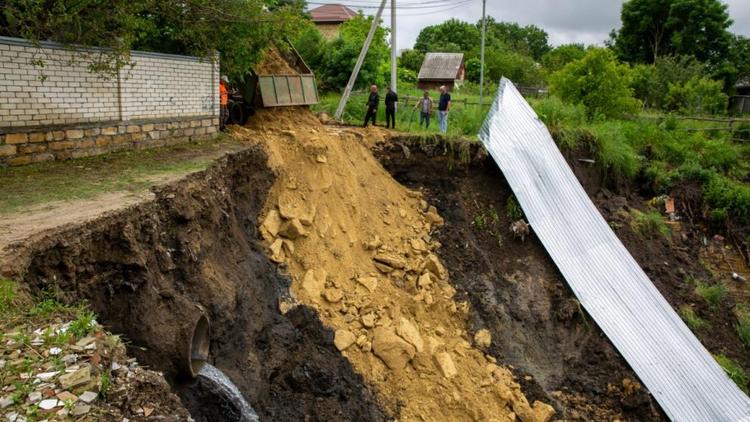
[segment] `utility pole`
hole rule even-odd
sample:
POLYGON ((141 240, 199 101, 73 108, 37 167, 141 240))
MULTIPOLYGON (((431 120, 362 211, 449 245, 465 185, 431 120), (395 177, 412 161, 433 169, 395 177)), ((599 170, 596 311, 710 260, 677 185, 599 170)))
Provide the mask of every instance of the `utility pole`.
POLYGON ((391 68, 391 89, 395 92, 397 92, 397 61, 396 26, 396 0, 391 0, 391 68))
POLYGON ((481 37, 480 60, 480 92, 479 101, 480 111, 483 103, 483 92, 484 74, 485 48, 486 26, 486 0, 482 0, 482 32, 481 37))
POLYGON ((348 82, 335 114, 335 119, 340 120, 350 95, 353 86, 355 82, 374 35, 378 26, 387 0, 382 0, 379 8, 373 20, 368 34, 357 61, 348 82))

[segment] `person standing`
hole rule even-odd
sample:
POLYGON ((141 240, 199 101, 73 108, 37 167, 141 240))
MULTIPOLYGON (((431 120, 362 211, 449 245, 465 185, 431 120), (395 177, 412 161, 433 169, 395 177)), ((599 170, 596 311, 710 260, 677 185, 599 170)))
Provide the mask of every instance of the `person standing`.
POLYGON ((395 129, 395 120, 396 106, 396 102, 398 102, 398 97, 394 90, 393 92, 389 84, 387 87, 387 92, 385 98, 385 102, 386 110, 385 108, 386 123, 386 127, 389 127, 395 129))
POLYGON ((370 93, 366 104, 367 110, 364 122, 363 127, 367 127, 369 119, 371 119, 374 126, 376 125, 376 116, 379 103, 379 98, 378 89, 376 85, 372 85, 370 88, 370 93))
POLYGON ((225 128, 228 118, 228 110, 229 80, 227 76, 223 75, 220 80, 219 88, 220 98, 220 130, 223 130, 225 128))
POLYGON ((429 95, 429 91, 424 91, 423 96, 417 103, 414 107, 420 109, 420 120, 419 125, 421 129, 423 121, 425 125, 425 129, 429 129, 430 118, 433 106, 433 102, 429 95))
POLYGON ((446 133, 448 125, 448 115, 451 105, 451 98, 450 94, 444 85, 440 87, 440 95, 438 109, 438 117, 440 129, 440 133, 446 133))

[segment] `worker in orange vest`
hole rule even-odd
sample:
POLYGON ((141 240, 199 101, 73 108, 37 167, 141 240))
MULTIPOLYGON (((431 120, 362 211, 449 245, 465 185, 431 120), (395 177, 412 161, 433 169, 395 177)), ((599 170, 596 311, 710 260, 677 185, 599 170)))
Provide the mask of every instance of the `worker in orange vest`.
POLYGON ((229 84, 229 80, 226 75, 221 76, 219 89, 220 97, 220 128, 222 131, 225 127, 228 119, 228 108, 229 84))

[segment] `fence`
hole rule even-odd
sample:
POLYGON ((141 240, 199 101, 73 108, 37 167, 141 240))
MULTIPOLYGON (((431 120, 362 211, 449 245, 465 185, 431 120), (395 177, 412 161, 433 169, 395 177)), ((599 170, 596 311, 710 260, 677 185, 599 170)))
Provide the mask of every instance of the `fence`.
MULTIPOLYGON (((716 123, 721 125, 709 127, 687 128, 681 129, 687 132, 713 132, 724 131, 731 132, 734 141, 745 142, 750 138, 750 119, 746 118, 736 118, 732 117, 726 118, 695 116, 669 116, 676 120, 716 123), (744 138, 738 138, 734 134, 743 134, 744 138), (737 127, 741 125, 746 125, 749 127, 737 127)), ((665 116, 648 116, 640 115, 638 116, 630 116, 631 119, 650 120, 663 120, 665 116)))
POLYGON ((132 52, 129 64, 110 76, 90 71, 97 56, 107 51, 99 49, 74 49, 55 43, 43 42, 36 44, 21 39, 0 37, 0 165, 21 165, 35 162, 94 155, 120 149, 156 146, 213 136, 218 128, 218 62, 192 57, 144 52, 132 52))

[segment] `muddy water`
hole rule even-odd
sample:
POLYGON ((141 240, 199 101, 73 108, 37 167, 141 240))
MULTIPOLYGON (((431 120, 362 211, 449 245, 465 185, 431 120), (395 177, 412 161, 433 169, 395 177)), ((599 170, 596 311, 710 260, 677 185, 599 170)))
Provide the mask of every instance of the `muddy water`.
MULTIPOLYGON (((172 358, 162 344, 175 337, 174 319, 154 310, 175 308, 189 314, 200 306, 211 320, 212 334, 209 361, 232 381, 262 420, 388 420, 388 416, 376 402, 373 395, 332 343, 333 333, 324 327, 314 312, 301 305, 282 315, 278 305, 288 297, 289 280, 266 257, 256 232, 258 213, 274 177, 266 166, 265 156, 260 150, 252 149, 229 157, 205 171, 157 190, 155 200, 107 216, 82 226, 67 228, 27 246, 16 261, 17 278, 26 282, 33 291, 49 290, 57 292, 61 300, 72 302, 87 300, 107 328, 124 336, 131 345, 130 352, 143 363, 155 369, 171 368, 172 358)), ((221 413, 207 395, 177 390, 189 408, 202 408, 221 413)), ((166 372, 166 377, 176 385, 182 385, 177 373, 166 372)))
POLYGON ((193 419, 198 422, 205 421, 221 422, 219 421, 258 422, 259 418, 255 411, 247 401, 237 387, 222 371, 210 364, 204 364, 198 374, 196 380, 183 387, 181 395, 193 419))

